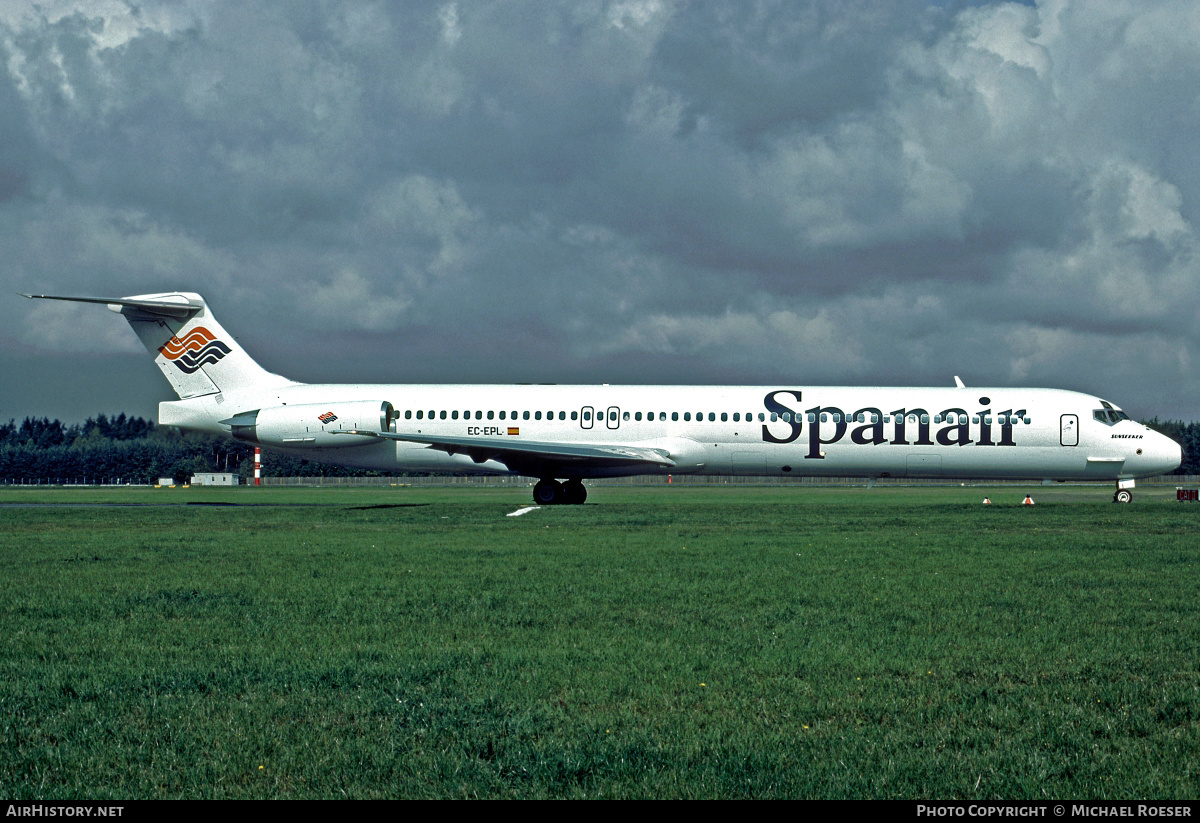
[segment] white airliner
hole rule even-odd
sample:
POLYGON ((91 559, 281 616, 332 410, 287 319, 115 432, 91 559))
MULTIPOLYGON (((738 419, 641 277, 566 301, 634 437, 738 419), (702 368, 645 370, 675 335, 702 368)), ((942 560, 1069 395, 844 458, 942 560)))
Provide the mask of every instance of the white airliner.
POLYGON ((1078 392, 1034 388, 967 388, 956 378, 954 388, 759 386, 414 385, 302 384, 262 369, 221 326, 198 293, 174 292, 113 299, 35 295, 29 297, 103 304, 125 316, 181 399, 159 404, 159 424, 218 434, 336 464, 376 470, 516 474, 538 479, 532 495, 538 504, 581 503, 587 498, 583 479, 651 474, 1092 480, 1115 482, 1117 502, 1130 502, 1135 478, 1164 474, 1181 465, 1181 448, 1176 442, 1137 423, 1109 402, 1078 392))

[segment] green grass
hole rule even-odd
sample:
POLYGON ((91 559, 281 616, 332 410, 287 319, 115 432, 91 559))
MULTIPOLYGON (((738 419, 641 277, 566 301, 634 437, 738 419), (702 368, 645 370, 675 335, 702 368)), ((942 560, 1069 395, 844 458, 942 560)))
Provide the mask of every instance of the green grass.
POLYGON ((0 504, 125 502, 168 505, 0 506, 0 574, 0 796, 16 799, 207 797, 661 797, 1194 798, 1200 795, 1200 506, 1174 503, 1172 490, 1139 490, 1132 506, 1115 506, 1106 487, 1031 487, 1037 506, 1021 507, 1024 488, 611 488, 592 487, 588 504, 504 516, 529 502, 526 489, 3 490, 0 504))

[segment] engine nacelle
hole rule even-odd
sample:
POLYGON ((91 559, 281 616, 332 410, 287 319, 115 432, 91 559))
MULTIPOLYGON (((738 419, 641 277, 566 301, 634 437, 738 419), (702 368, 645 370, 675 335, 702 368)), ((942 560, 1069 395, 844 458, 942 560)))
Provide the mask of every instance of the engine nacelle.
POLYGON ((220 422, 230 426, 232 437, 240 441, 281 448, 347 447, 380 442, 376 437, 333 432, 388 432, 395 413, 391 403, 377 400, 316 404, 282 405, 243 412, 220 422))

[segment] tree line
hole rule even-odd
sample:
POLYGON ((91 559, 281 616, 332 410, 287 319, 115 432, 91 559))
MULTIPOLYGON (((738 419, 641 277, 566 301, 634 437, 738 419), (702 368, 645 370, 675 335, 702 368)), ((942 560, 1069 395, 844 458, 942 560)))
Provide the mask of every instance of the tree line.
MULTIPOLYGON (((173 427, 163 427, 139 417, 128 417, 123 413, 113 417, 100 415, 81 424, 65 425, 60 421, 27 417, 19 425, 13 420, 0 425, 0 484, 124 483, 151 484, 168 477, 178 483, 186 482, 197 472, 234 472, 245 482, 253 478, 253 446, 225 437, 180 431, 173 427)), ((290 453, 264 450, 263 476, 371 476, 379 473, 324 464, 302 459, 290 453)))
MULTIPOLYGON (((194 474, 206 472, 234 472, 246 482, 253 478, 253 447, 226 437, 184 432, 122 413, 112 418, 102 414, 81 424, 65 425, 57 420, 27 417, 19 425, 13 420, 0 425, 0 484, 123 483, 150 484, 167 477, 182 484, 194 474)), ((264 449, 263 477, 324 477, 379 476, 380 472, 336 466, 300 458, 287 452, 264 449)), ((1184 461, 1174 474, 1200 475, 1200 423, 1154 419, 1141 422, 1182 444, 1184 461)))

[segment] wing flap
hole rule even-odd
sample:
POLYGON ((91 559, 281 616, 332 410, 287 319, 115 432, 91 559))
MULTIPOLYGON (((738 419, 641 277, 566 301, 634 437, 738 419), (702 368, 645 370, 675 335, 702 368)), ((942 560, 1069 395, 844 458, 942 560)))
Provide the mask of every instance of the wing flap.
POLYGON ((669 468, 676 465, 665 450, 619 444, 576 444, 488 438, 464 438, 418 434, 362 431, 346 431, 334 433, 366 435, 379 438, 427 444, 429 448, 438 449, 451 455, 466 454, 479 464, 492 459, 505 464, 521 463, 534 459, 569 465, 650 465, 669 468))

